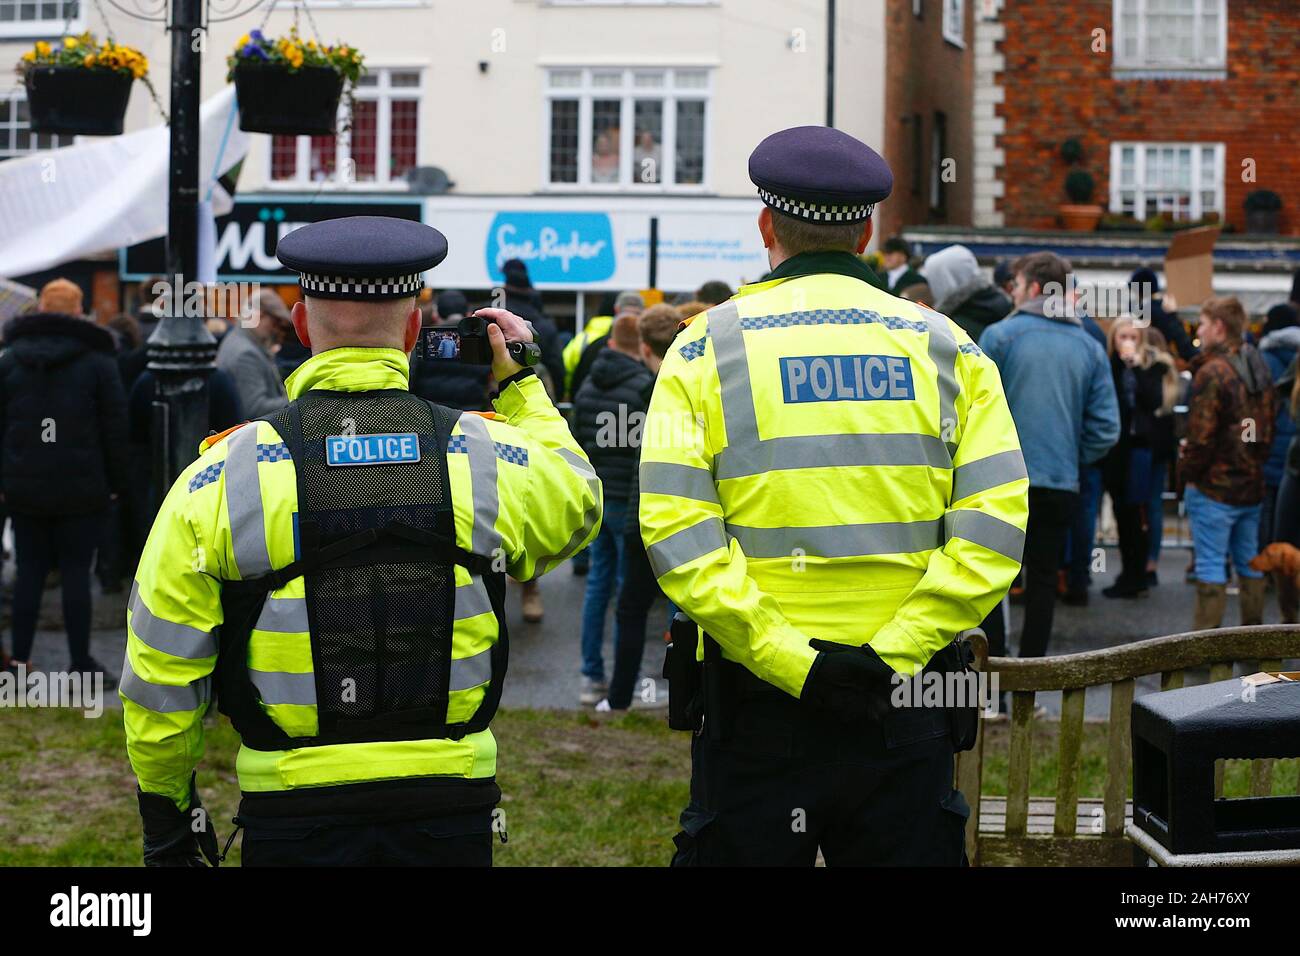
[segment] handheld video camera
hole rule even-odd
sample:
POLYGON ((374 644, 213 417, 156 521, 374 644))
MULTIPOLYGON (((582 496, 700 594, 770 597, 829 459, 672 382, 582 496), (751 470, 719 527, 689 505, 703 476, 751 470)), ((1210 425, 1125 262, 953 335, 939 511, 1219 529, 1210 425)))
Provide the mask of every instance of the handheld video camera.
MULTIPOLYGON (((422 359, 460 362, 475 365, 492 365, 492 352, 487 329, 492 322, 472 314, 461 319, 456 329, 440 328, 428 328, 421 331, 417 350, 422 359)), ((540 359, 540 349, 534 342, 507 342, 507 349, 512 359, 521 366, 528 367, 536 365, 540 359)))

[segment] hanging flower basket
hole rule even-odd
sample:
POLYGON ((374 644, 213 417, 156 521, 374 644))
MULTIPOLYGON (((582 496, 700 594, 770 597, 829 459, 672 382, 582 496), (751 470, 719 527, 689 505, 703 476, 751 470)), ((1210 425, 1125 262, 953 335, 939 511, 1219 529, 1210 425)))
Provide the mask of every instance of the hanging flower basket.
POLYGON ((90 33, 64 37, 60 43, 37 42, 33 48, 22 56, 17 69, 25 84, 32 131, 36 133, 71 135, 118 135, 122 133, 124 118, 133 82, 139 78, 147 84, 148 61, 138 50, 108 41, 101 46, 90 33))
POLYGON ((332 135, 337 132, 339 103, 345 86, 350 90, 363 72, 361 53, 347 45, 324 46, 313 40, 302 42, 295 29, 286 37, 271 39, 255 30, 241 38, 228 60, 229 78, 235 82, 240 115, 240 127, 243 131, 291 135, 332 135))

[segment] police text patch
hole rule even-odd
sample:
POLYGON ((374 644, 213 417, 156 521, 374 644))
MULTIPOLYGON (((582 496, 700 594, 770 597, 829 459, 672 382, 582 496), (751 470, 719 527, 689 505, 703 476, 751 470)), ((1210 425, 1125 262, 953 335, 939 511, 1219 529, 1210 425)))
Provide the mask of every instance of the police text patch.
POLYGON ((325 440, 327 464, 332 466, 412 463, 420 461, 419 435, 413 433, 388 434, 341 436, 328 436, 325 440))
POLYGON ((780 365, 784 402, 788 404, 812 402, 891 400, 914 400, 911 360, 905 356, 859 355, 780 357, 780 365))

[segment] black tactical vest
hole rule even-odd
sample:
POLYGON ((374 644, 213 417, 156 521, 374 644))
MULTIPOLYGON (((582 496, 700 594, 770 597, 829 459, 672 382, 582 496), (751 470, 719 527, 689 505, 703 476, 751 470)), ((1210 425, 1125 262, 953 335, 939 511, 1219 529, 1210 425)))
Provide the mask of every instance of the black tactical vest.
POLYGON ((459 737, 485 729, 496 711, 506 671, 508 645, 504 613, 505 575, 493 569, 492 556, 472 554, 457 546, 447 465, 448 439, 460 412, 425 401, 403 389, 359 392, 310 391, 284 409, 266 417, 286 443, 296 471, 298 502, 296 559, 291 565, 251 580, 225 582, 216 684, 219 709, 229 716, 244 744, 260 751, 343 743, 459 737), (304 578, 319 726, 315 737, 292 737, 272 721, 263 708, 247 667, 249 638, 269 593, 301 574, 304 578), (455 598, 454 565, 482 577, 500 632, 491 654, 491 678, 480 706, 467 722, 447 723, 455 598))

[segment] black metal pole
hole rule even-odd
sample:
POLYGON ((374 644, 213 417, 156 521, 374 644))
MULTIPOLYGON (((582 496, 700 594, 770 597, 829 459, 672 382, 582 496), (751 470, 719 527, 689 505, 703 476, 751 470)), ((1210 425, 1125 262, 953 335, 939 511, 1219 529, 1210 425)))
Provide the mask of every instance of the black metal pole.
POLYGON ((835 59, 836 37, 836 0, 828 0, 828 24, 826 102, 826 117, 825 126, 834 127, 835 97, 835 59))
POLYGON ((657 288, 657 269, 658 237, 659 217, 650 217, 648 258, 649 262, 648 289, 657 288))
POLYGON ((197 315, 185 308, 199 299, 186 293, 187 284, 198 282, 199 157, 200 153, 200 36, 203 0, 171 0, 171 30, 170 145, 168 231, 166 245, 167 281, 170 285, 169 308, 148 340, 148 366, 155 380, 153 428, 153 497, 159 502, 181 471, 197 457, 198 445, 209 430, 207 381, 214 368, 215 340, 205 327, 206 305, 197 315))

